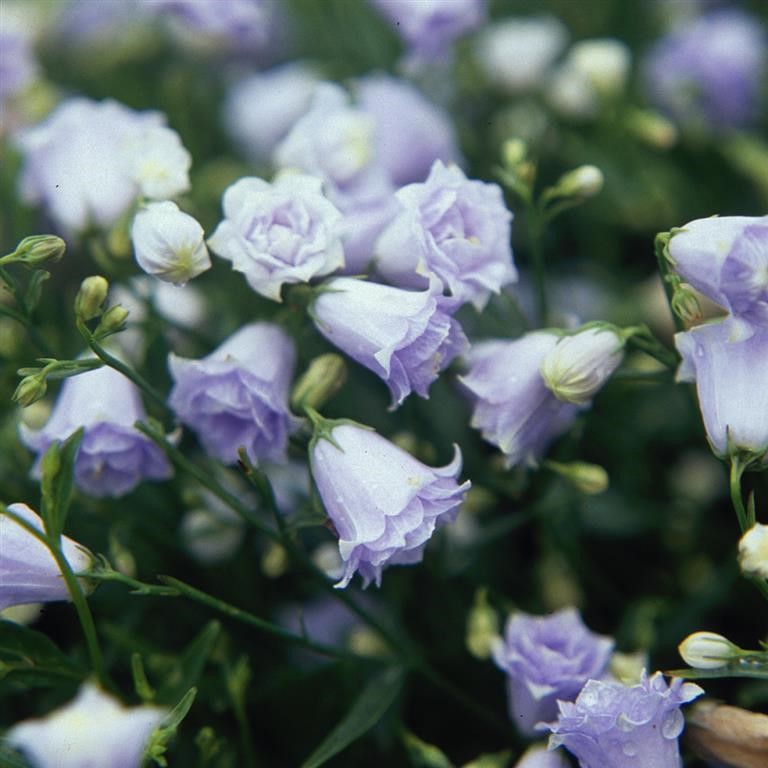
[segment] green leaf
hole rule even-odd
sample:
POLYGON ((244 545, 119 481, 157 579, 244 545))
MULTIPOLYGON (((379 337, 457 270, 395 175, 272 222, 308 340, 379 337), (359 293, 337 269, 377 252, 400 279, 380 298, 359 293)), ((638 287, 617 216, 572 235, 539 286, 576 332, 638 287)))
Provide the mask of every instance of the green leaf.
POLYGON ((30 764, 23 757, 0 742, 0 765, 3 768, 30 768, 30 764))
POLYGON ((86 671, 81 669, 68 658, 46 635, 10 621, 0 620, 0 678, 19 673, 34 673, 37 677, 41 674, 48 676, 63 676, 79 680, 86 676, 86 671))
POLYGON ((509 765, 512 753, 509 750, 497 753, 480 755, 476 759, 465 765, 461 768, 505 768, 509 765))
POLYGON ((748 665, 735 663, 716 669, 684 669, 665 671, 665 675, 682 678, 689 680, 732 678, 754 678, 768 681, 768 661, 763 662, 753 661, 748 665))
POLYGON ((191 687, 197 683, 207 660, 219 635, 221 628, 220 622, 214 620, 208 623, 196 638, 185 649, 171 673, 158 691, 155 699, 158 704, 170 704, 179 700, 191 687))
POLYGON ((50 274, 47 270, 36 269, 32 274, 26 289, 25 302, 28 312, 32 312, 36 308, 40 301, 43 283, 50 278, 50 274))
POLYGON ((403 742, 409 757, 410 764, 416 768, 453 768, 453 765, 446 755, 437 747, 422 740, 410 732, 406 731, 403 734, 403 742))
POLYGON ((176 705, 163 720, 151 736, 144 753, 144 761, 151 760, 164 768, 167 764, 165 754, 168 744, 175 735, 179 726, 188 713, 196 697, 197 689, 193 687, 188 690, 181 698, 176 705))
POLYGON ((346 715, 319 746, 302 765, 302 768, 317 768, 364 734, 377 723, 393 703, 401 689, 404 677, 402 667, 390 667, 371 680, 363 690, 346 715))
POLYGON ((42 503, 41 508, 41 515, 44 521, 46 532, 57 541, 63 531, 72 495, 74 476, 74 463, 83 435, 83 429, 81 428, 62 443, 54 442, 44 454, 41 464, 42 475, 41 480, 42 503))

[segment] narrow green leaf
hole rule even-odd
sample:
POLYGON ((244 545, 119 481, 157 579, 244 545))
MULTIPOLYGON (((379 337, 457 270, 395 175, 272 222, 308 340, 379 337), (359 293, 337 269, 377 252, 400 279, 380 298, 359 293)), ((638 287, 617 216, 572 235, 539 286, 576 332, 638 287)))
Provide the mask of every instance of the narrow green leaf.
POLYGON ((10 621, 0 620, 0 678, 18 673, 31 673, 56 676, 64 676, 81 680, 87 673, 72 662, 46 635, 10 621))
POLYGON ((403 734, 403 742, 407 752, 410 764, 415 768, 453 768, 453 765, 446 755, 437 747, 424 741, 406 730, 403 734))
POLYGON ((169 743, 175 735, 179 726, 188 713, 197 695, 197 689, 193 687, 186 692, 153 733, 145 749, 143 765, 146 765, 148 761, 153 761, 159 766, 164 768, 168 765, 165 754, 169 743))
POLYGON ((47 533, 57 540, 63 532, 72 494, 74 479, 74 463, 83 435, 82 427, 62 443, 53 443, 44 455, 41 465, 42 472, 41 483, 42 498, 41 513, 47 533))
POLYGON ((32 274, 26 289, 25 302, 28 312, 33 312, 38 305, 41 297, 42 287, 44 282, 49 279, 51 275, 48 271, 40 269, 36 269, 32 274))
POLYGON ((504 752, 483 754, 479 756, 474 760, 466 764, 461 768, 506 768, 509 766, 512 754, 509 750, 504 752))
POLYGON ((30 764, 19 754, 0 742, 0 765, 3 768, 30 768, 30 764))
POLYGON ((317 768, 362 736, 377 723, 393 703, 401 689, 404 677, 402 667, 390 667, 372 679, 363 690, 346 715, 319 746, 302 765, 302 768, 317 768))

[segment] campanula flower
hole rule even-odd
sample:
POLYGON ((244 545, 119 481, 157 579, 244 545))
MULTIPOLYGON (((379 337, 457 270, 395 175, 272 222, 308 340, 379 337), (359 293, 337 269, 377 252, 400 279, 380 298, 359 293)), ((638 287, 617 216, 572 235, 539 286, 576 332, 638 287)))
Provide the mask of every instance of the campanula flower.
POLYGON ((22 441, 39 455, 32 471, 33 477, 39 477, 42 456, 53 441, 64 441, 82 426, 85 432, 76 457, 74 472, 76 485, 86 494, 98 497, 119 497, 131 491, 143 480, 164 480, 172 476, 172 469, 161 450, 148 438, 134 427, 135 422, 144 420, 146 415, 139 391, 134 384, 119 372, 106 366, 65 379, 48 422, 39 431, 20 425, 22 441))
POLYGON ((346 587, 355 573, 359 572, 366 586, 373 580, 380 586, 383 569, 391 565, 413 564, 422 561, 424 547, 436 528, 454 520, 470 484, 468 480, 460 485, 455 481, 461 469, 461 455, 457 446, 451 464, 441 468, 428 467, 403 450, 369 428, 345 422, 324 422, 310 450, 311 470, 326 511, 339 537, 339 549, 345 570, 336 587, 346 587))
MULTIPOLYGON (((34 603, 69 600, 69 593, 56 561, 46 546, 9 516, 0 512, 0 611, 10 606, 34 603)), ((65 535, 61 540, 62 553, 75 573, 87 571, 93 562, 93 557, 85 548, 65 535)), ((43 521, 26 503, 9 504, 8 509, 38 530, 43 531, 43 521)))
POLYGON ((288 394, 295 364, 296 352, 290 337, 276 325, 264 322, 246 325, 230 337, 209 355, 199 360, 186 359, 173 354, 169 355, 169 368, 175 383, 169 398, 169 405, 182 421, 194 430, 207 453, 228 464, 237 462, 239 448, 243 445, 252 460, 266 459, 283 460, 289 434, 296 423, 288 408, 288 394))
POLYGON ((72 701, 42 718, 23 721, 13 726, 5 735, 9 745, 22 751, 32 762, 35 768, 89 768, 96 766, 115 768, 140 768, 146 745, 152 733, 161 724, 167 710, 150 706, 126 707, 91 683, 85 683, 72 701))
POLYGON ((405 287, 425 287, 431 277, 437 277, 454 298, 461 302, 470 301, 480 310, 484 307, 492 293, 498 293, 502 287, 517 280, 517 272, 513 263, 510 239, 512 215, 505 206, 501 188, 497 185, 468 179, 456 165, 447 166, 436 160, 426 181, 404 187, 395 194, 402 209, 381 235, 376 246, 376 268, 388 282, 405 287))
POLYGON ((507 673, 510 717, 521 732, 532 736, 535 732, 534 727, 539 721, 553 719, 557 713, 557 700, 574 700, 588 679, 600 677, 605 671, 614 645, 613 639, 592 633, 584 624, 577 610, 572 607, 547 616, 534 616, 523 613, 516 613, 510 616, 506 626, 504 639, 497 642, 493 654, 495 663, 507 673))
POLYGON ((399 405, 413 390, 426 399, 430 386, 455 357, 467 350, 468 344, 459 324, 450 314, 443 297, 431 291, 409 291, 351 278, 336 278, 324 284, 312 306, 312 313, 318 330, 333 344, 382 378, 390 389, 394 406, 399 405))
POLYGON ((208 241, 211 248, 216 254, 232 262, 232 268, 244 274, 250 286, 261 295, 280 302, 282 285, 309 281, 314 277, 327 275, 345 265, 341 235, 341 212, 323 195, 321 179, 299 173, 284 173, 271 184, 259 178, 251 177, 241 179, 227 189, 223 199, 224 218, 208 241))
POLYGON ((579 694, 575 702, 562 701, 558 703, 559 713, 557 721, 540 726, 550 730, 549 748, 553 749, 562 745, 575 755, 583 768, 677 768, 681 765, 678 738, 684 727, 684 717, 679 707, 704 693, 700 686, 676 678, 668 687, 661 673, 657 672, 649 678, 644 677, 639 684, 630 687, 614 682, 589 680, 579 694))

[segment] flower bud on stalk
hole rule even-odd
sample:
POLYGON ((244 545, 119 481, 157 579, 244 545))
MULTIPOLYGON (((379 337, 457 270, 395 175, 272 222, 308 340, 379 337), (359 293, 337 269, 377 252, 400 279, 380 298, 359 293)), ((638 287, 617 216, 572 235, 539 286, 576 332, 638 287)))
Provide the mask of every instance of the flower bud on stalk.
POLYGON ((599 465, 583 462, 562 463, 551 461, 546 461, 545 466, 558 474, 586 495, 596 495, 605 491, 609 485, 609 478, 605 469, 599 465))
POLYGON ((102 338, 122 330, 129 315, 129 311, 122 306, 118 304, 108 308, 104 313, 94 333, 97 338, 102 338))
POLYGON ((723 636, 715 633, 702 631, 691 634, 680 643, 678 650, 683 660, 693 668, 698 669, 716 669, 726 666, 730 660, 737 657, 740 649, 723 636))
POLYGON ((476 658, 483 660, 491 657, 495 644, 500 640, 499 629, 499 620, 496 612, 488 602, 486 589, 481 589, 476 592, 475 600, 468 617, 466 637, 466 645, 471 654, 476 658))
POLYGON ((107 296, 109 289, 109 283, 103 276, 91 276, 84 279, 76 296, 75 301, 75 313, 80 320, 87 321, 99 317, 102 313, 102 306, 107 296))
POLYGON ((768 579, 768 525, 756 524, 746 532, 739 541, 738 550, 739 563, 743 573, 768 579))
POLYGON ((66 244, 61 238, 53 235, 39 235, 24 238, 19 244, 9 261, 21 263, 29 269, 37 269, 60 261, 66 249, 66 244))
POLYGON ((45 394, 47 390, 47 384, 45 375, 36 374, 27 376, 20 381, 12 397, 12 399, 24 408, 40 400, 45 394))
POLYGON ((336 394, 346 381, 347 373, 346 364, 341 356, 333 353, 328 353, 314 358, 305 373, 300 377, 293 390, 290 401, 292 409, 297 413, 302 413, 307 406, 317 410, 321 409, 324 404, 336 394))
POLYGON ((563 175, 549 192, 550 197, 576 198, 584 199, 594 196, 602 190, 604 183, 604 176, 601 170, 593 165, 583 165, 563 175))

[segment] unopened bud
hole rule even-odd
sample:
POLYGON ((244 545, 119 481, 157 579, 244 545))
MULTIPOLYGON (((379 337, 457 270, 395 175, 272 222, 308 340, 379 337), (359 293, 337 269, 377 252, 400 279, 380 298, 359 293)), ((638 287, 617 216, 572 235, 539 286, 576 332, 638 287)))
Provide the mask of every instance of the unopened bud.
POLYGON ((631 54, 627 45, 616 39, 602 38, 581 41, 573 45, 568 57, 568 64, 584 75, 597 92, 605 96, 611 97, 619 94, 624 90, 630 65, 631 54))
POLYGON ((670 149, 677 142, 678 134, 676 126, 666 118, 655 112, 644 110, 631 110, 627 116, 626 122, 627 127, 638 139, 655 148, 663 150, 670 149))
POLYGON ((752 576, 758 576, 768 580, 768 526, 757 523, 742 536, 738 546, 738 556, 741 569, 745 574, 752 576))
POLYGON ((22 407, 26 407, 40 400, 45 394, 47 390, 47 384, 45 376, 38 374, 27 376, 21 380, 13 394, 12 399, 22 407))
POLYGON ((689 666, 696 669, 716 669, 726 666, 730 660, 738 656, 740 648, 723 636, 716 633, 701 631, 690 635, 682 641, 678 647, 679 654, 689 666))
POLYGON ((490 657, 495 643, 499 637, 499 622, 497 613, 488 603, 486 589, 479 589, 476 594, 474 602, 468 617, 466 637, 466 645, 471 654, 476 658, 483 660, 490 657))
POLYGON ((119 304, 109 307, 103 314, 97 327, 94 335, 98 337, 103 337, 122 330, 129 315, 129 311, 119 304))
POLYGON ((563 463, 548 461, 546 466, 568 481, 582 493, 589 495, 596 495, 604 492, 609 487, 609 476, 604 468, 596 464, 581 462, 563 463))
POLYGON ((38 235, 24 238, 17 247, 14 259, 31 269, 39 268, 60 261, 66 249, 66 244, 61 238, 53 235, 38 235))
POLYGON ((293 390, 291 397, 291 406, 295 412, 300 413, 307 407, 318 409, 334 396, 343 385, 346 379, 346 365, 342 357, 334 353, 328 353, 313 359, 305 373, 300 377, 293 390))
POLYGON ((527 146, 525 142, 518 138, 511 138, 503 142, 501 149, 501 156, 503 164, 508 170, 515 170, 525 159, 527 155, 527 146))
POLYGON ((553 189, 553 196, 564 197, 589 198, 597 194, 602 190, 604 183, 604 176, 601 170, 593 165, 583 165, 563 175, 553 189))
POLYGON ((671 301, 671 306, 674 313, 687 325, 693 325, 698 323, 702 320, 703 314, 697 296, 690 285, 680 282, 674 289, 671 301))
POLYGON ((84 279, 82 283, 75 299, 75 313, 82 320, 87 321, 97 317, 102 314, 102 306, 107 296, 109 289, 109 283, 103 276, 91 276, 84 279))
POLYGON ((609 664, 609 672, 623 684, 629 686, 639 684, 645 671, 649 666, 648 655, 644 652, 640 651, 633 653, 623 653, 616 651, 612 654, 609 664))

